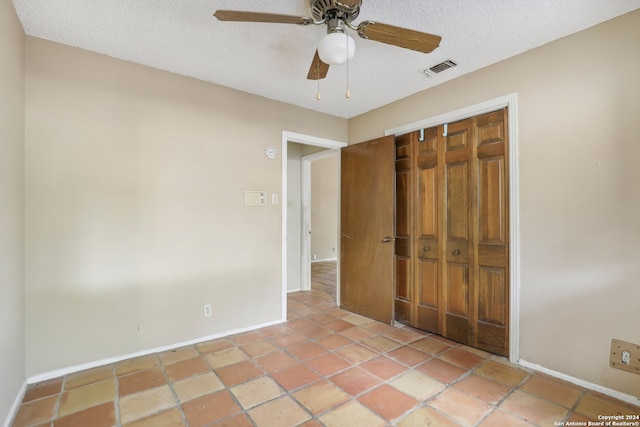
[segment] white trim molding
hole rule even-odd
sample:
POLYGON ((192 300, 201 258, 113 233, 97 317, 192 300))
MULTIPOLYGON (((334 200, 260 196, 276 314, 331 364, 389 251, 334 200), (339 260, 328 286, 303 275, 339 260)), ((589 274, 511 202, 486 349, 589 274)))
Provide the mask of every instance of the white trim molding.
POLYGON ((251 331, 283 323, 281 320, 276 320, 246 327, 229 330, 223 332, 186 341, 172 344, 129 354, 108 358, 43 373, 27 377, 26 384, 32 384, 43 381, 56 378, 73 373, 89 369, 116 363, 126 360, 148 355, 167 351, 183 347, 217 339, 228 336, 251 331))
POLYGON ((585 388, 590 390, 595 391, 614 398, 634 405, 640 405, 640 397, 637 397, 630 395, 587 381, 556 371, 550 369, 540 365, 523 360, 519 360, 518 364, 522 366, 557 378, 585 388))
POLYGON ((512 93, 473 105, 387 130, 384 135, 400 135, 414 131, 460 120, 508 107, 509 153, 509 196, 510 204, 509 208, 510 222, 510 303, 509 360, 516 364, 519 358, 520 308, 520 246, 519 205, 518 118, 518 102, 517 93, 512 93))
POLYGON ((25 380, 22 384, 14 401, 11 407, 3 424, 3 427, 11 427, 14 420, 21 405, 25 395, 27 387, 27 381, 25 380))

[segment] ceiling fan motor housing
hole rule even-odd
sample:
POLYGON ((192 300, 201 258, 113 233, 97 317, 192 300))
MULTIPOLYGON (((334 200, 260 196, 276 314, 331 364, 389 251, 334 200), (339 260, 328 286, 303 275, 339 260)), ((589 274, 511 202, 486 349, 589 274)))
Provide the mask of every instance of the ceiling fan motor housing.
POLYGON ((310 5, 313 18, 315 22, 323 22, 337 18, 346 22, 351 22, 356 19, 359 13, 362 0, 310 0, 310 5))

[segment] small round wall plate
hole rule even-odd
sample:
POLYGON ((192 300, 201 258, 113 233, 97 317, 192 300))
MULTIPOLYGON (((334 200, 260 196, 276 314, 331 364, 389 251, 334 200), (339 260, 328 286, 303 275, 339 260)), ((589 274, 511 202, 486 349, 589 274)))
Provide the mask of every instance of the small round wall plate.
POLYGON ((265 150, 265 154, 269 159, 273 159, 277 156, 278 152, 278 151, 275 147, 271 146, 267 146, 265 150))

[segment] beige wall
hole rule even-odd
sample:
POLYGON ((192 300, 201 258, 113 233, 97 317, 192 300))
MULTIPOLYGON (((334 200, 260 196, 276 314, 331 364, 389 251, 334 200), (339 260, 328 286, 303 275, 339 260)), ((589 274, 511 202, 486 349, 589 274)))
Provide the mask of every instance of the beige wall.
POLYGON ((0 62, 0 362, 0 424, 6 419, 25 377, 24 320, 25 311, 24 294, 24 123, 24 66, 25 36, 10 0, 0 0, 0 50, 2 58, 0 62))
POLYGON ((312 231, 311 248, 312 260, 315 255, 317 260, 337 259, 338 214, 339 196, 339 154, 329 157, 316 160, 311 163, 311 227, 312 231))
POLYGON ((173 344, 281 319, 281 205, 257 208, 243 207, 243 189, 281 192, 281 160, 268 160, 263 151, 268 144, 280 147, 282 130, 339 140, 347 139, 347 121, 225 88, 27 36, 26 71, 26 282, 26 373, 30 375, 173 344), (205 319, 202 313, 203 303, 212 303, 214 316, 205 319))
POLYGON ((635 396, 640 396, 640 376, 609 368, 610 339, 615 338, 640 344, 640 268, 638 242, 640 238, 640 79, 640 14, 639 10, 355 118, 349 121, 349 142, 354 143, 380 136, 388 129, 431 117, 514 92, 518 92, 520 230, 521 280, 521 359, 538 365, 635 396))

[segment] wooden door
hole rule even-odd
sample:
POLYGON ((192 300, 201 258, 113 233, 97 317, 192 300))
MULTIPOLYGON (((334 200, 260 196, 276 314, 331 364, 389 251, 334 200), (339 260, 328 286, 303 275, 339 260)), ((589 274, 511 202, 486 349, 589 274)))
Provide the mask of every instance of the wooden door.
POLYGON ((509 250, 507 109, 464 120, 400 136, 396 143, 396 277, 395 298, 396 320, 439 334, 456 341, 503 355, 508 355, 509 273, 509 250))
POLYGON ((341 247, 340 270, 340 306, 347 310, 390 324, 393 319, 393 270, 394 158, 394 136, 389 136, 342 148, 341 158, 341 247))
POLYGON ((475 163, 476 191, 474 232, 476 244, 477 258, 475 270, 476 310, 474 316, 476 347, 499 354, 508 356, 509 330, 509 304, 510 298, 509 275, 509 205, 508 132, 507 109, 478 116, 475 123, 476 143, 475 163))
POLYGON ((442 232, 446 237, 443 243, 442 263, 444 271, 442 272, 443 280, 442 294, 444 331, 447 337, 459 342, 467 344, 473 344, 473 305, 471 299, 474 294, 474 271, 473 267, 474 249, 472 240, 473 212, 473 164, 472 160, 473 138, 473 120, 470 119, 449 124, 447 134, 441 145, 443 153, 442 160, 443 165, 442 218, 442 232))
POLYGON ((413 154, 414 146, 413 142, 414 134, 405 134, 397 137, 395 143, 395 183, 396 187, 395 196, 395 244, 394 261, 395 273, 394 277, 395 289, 394 296, 395 320, 404 323, 411 324, 411 320, 414 316, 414 289, 412 265, 412 231, 414 198, 412 197, 414 184, 413 173, 413 154))
POLYGON ((415 254, 416 263, 415 267, 416 283, 416 327, 441 334, 443 329, 443 323, 439 315, 442 310, 442 293, 441 286, 442 278, 441 243, 443 234, 441 228, 442 215, 438 207, 442 204, 439 200, 442 196, 440 172, 443 168, 439 160, 438 128, 424 130, 420 138, 416 133, 416 159, 415 164, 417 188, 415 210, 415 254))

